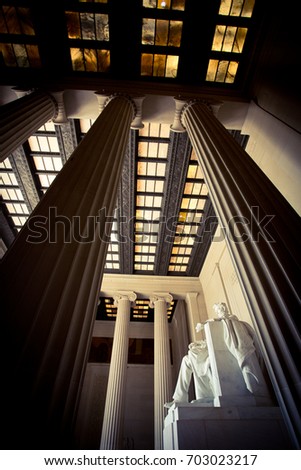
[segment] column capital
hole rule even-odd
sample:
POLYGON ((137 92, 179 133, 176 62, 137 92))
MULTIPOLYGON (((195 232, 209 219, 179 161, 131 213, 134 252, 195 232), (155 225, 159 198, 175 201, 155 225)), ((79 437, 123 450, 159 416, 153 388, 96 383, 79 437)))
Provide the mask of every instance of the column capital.
POLYGON ((150 295, 150 302, 149 304, 151 308, 154 308, 156 302, 159 301, 165 301, 169 306, 173 299, 173 298, 171 294, 170 293, 162 292, 158 292, 150 295))
POLYGON ((65 107, 63 95, 64 95, 64 91, 54 91, 49 94, 54 98, 57 108, 57 112, 55 117, 52 120, 54 124, 63 124, 68 122, 68 119, 67 119, 65 107))
POLYGON ((186 98, 183 96, 174 97, 175 103, 175 112, 173 124, 171 126, 171 130, 175 132, 182 133, 187 131, 183 123, 183 115, 187 109, 195 104, 199 103, 205 105, 216 117, 220 107, 223 103, 221 102, 211 100, 207 100, 199 98, 186 98))
POLYGON ((130 302, 135 302, 135 301, 137 297, 136 293, 132 291, 118 291, 113 295, 114 303, 115 306, 118 306, 118 302, 121 300, 127 300, 130 302))
POLYGON ((122 97, 128 100, 132 104, 134 113, 133 120, 131 124, 131 129, 139 129, 144 127, 144 124, 142 122, 142 103, 146 96, 142 96, 133 94, 129 95, 125 93, 115 92, 110 93, 109 91, 103 90, 101 91, 96 91, 95 94, 97 98, 99 106, 99 112, 100 114, 103 110, 111 100, 117 97, 122 97))
POLYGON ((142 121, 142 105, 143 101, 145 98, 145 96, 131 96, 132 101, 134 102, 135 108, 135 115, 134 119, 131 124, 131 129, 140 129, 144 128, 144 125, 142 121))
POLYGON ((95 92, 96 97, 98 102, 98 109, 100 115, 101 113, 105 107, 109 102, 112 95, 109 95, 111 94, 105 92, 105 90, 101 90, 103 91, 99 91, 95 92))

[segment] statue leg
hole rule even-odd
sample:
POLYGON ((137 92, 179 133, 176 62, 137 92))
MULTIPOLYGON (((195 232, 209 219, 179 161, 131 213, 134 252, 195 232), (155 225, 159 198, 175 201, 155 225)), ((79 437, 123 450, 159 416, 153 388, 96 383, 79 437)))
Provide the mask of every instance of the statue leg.
POLYGON ((188 392, 192 375, 192 370, 190 360, 187 354, 186 356, 183 357, 179 373, 177 382, 174 393, 173 398, 176 402, 184 402, 188 403, 188 392))
POLYGON ((193 375, 194 379, 195 391, 195 396, 197 400, 203 398, 213 398, 212 377, 211 371, 209 363, 209 358, 207 349, 201 349, 196 354, 193 350, 188 353, 190 357, 190 362, 193 375))
POLYGON ((268 389, 267 385, 258 361, 256 353, 252 353, 245 359, 241 365, 242 373, 248 390, 255 395, 260 396, 264 396, 266 397, 270 395, 268 389))
POLYGON ((198 400, 202 398, 214 398, 212 388, 209 377, 207 376, 200 376, 194 375, 195 395, 197 400, 198 400))

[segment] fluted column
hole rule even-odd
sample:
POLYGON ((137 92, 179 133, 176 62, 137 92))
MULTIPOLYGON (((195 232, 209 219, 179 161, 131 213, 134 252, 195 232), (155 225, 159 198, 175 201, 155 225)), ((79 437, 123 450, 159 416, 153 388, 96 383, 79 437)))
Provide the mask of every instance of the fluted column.
POLYGON ((154 435, 155 443, 155 449, 159 450, 163 448, 163 431, 165 414, 164 409, 164 404, 170 400, 172 395, 171 360, 170 351, 169 330, 168 326, 167 309, 173 298, 169 293, 154 293, 150 298, 150 305, 154 310, 154 421, 155 431, 154 435))
POLYGON ((198 335, 195 329, 197 323, 205 322, 207 318, 206 311, 202 310, 200 304, 199 306, 199 301, 200 297, 199 292, 186 292, 185 302, 187 317, 187 323, 189 334, 190 342, 198 341, 198 335))
POLYGON ((301 226, 299 217, 285 199, 247 153, 240 147, 218 120, 214 116, 209 106, 197 101, 188 103, 182 102, 181 121, 190 138, 199 160, 214 208, 224 231, 227 243, 245 294, 256 329, 260 336, 267 365, 271 379, 294 444, 299 447, 301 442, 300 393, 300 354, 301 350, 300 331, 300 240, 301 226))
POLYGON ((115 326, 113 343, 106 397, 105 407, 102 430, 100 449, 106 450, 113 449, 122 449, 122 430, 124 414, 126 374, 127 367, 129 339, 128 333, 129 329, 131 302, 136 301, 136 294, 133 292, 119 292, 114 297, 114 304, 117 305, 117 314, 115 326))
POLYGON ((2 391, 5 395, 1 403, 6 403, 7 423, 2 419, 8 442, 12 439, 14 446, 44 446, 39 448, 67 448, 79 390, 83 376, 84 368, 93 327, 119 182, 131 124, 134 116, 134 105, 129 98, 116 96, 106 107, 69 159, 31 215, 1 263, 1 287, 2 291, 1 320, 5 360, 2 391), (29 419, 32 426, 26 425, 29 419))
POLYGON ((0 107, 0 160, 1 162, 20 145, 24 143, 30 136, 49 120, 55 118, 58 113, 58 107, 56 101, 52 95, 42 91, 35 91, 18 99, 8 103, 0 107))

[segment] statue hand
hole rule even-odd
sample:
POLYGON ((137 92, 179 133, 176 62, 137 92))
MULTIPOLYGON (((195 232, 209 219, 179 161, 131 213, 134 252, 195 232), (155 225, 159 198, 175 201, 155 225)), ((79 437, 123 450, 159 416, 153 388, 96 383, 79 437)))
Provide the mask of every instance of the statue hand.
POLYGON ((195 330, 197 333, 204 329, 204 325, 201 323, 197 323, 195 329, 195 330))

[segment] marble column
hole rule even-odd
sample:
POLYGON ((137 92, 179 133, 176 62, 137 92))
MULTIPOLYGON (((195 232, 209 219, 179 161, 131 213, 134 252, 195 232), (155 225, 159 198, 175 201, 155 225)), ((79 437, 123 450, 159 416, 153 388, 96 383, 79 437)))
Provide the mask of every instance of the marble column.
POLYGON ((150 305, 154 310, 154 422, 155 430, 154 428, 155 449, 159 450, 163 448, 163 431, 165 414, 164 403, 171 401, 172 391, 171 364, 170 345, 167 312, 168 307, 173 298, 169 293, 154 293, 150 298, 150 305))
POLYGON ((122 449, 122 437, 124 413, 126 376, 128 355, 129 339, 128 330, 129 332, 131 302, 135 302, 137 295, 133 292, 120 291, 114 297, 114 303, 117 307, 117 314, 115 326, 113 343, 106 397, 105 408, 102 429, 100 448, 104 450, 122 449))
POLYGON ((134 106, 130 98, 116 96, 106 107, 66 163, 31 215, 1 262, 2 318, 2 357, 7 357, 2 369, 4 386, 0 390, 4 395, 2 403, 6 403, 7 416, 2 418, 7 446, 11 441, 15 447, 26 448, 34 444, 39 449, 70 448, 69 438, 72 434, 72 427, 94 322, 119 182, 131 124, 134 116, 134 106))
POLYGON ((185 302, 187 314, 187 321, 190 341, 191 343, 200 339, 198 334, 197 334, 195 329, 197 323, 201 323, 206 322, 207 316, 205 311, 205 315, 201 310, 199 302, 200 298, 199 292, 187 292, 185 298, 185 302))
POLYGON ((294 444, 300 447, 301 439, 300 395, 300 291, 300 235, 301 229, 300 218, 277 189, 252 159, 237 143, 214 115, 209 105, 203 102, 177 99, 175 126, 175 131, 180 133, 179 118, 180 113, 182 126, 188 133, 199 160, 214 208, 225 235, 226 241, 245 295, 253 321, 254 328, 259 335, 267 367, 284 416, 294 444))
POLYGON ((16 100, 10 102, 0 107, 0 163, 9 156, 16 148, 22 144, 35 132, 48 121, 58 116, 58 106, 54 97, 49 93, 41 91, 35 91, 16 100))

